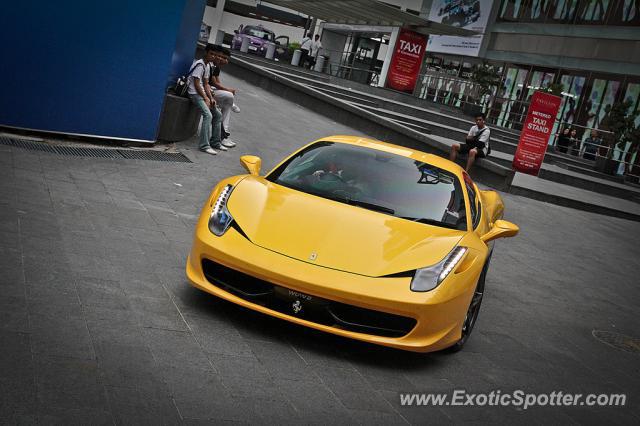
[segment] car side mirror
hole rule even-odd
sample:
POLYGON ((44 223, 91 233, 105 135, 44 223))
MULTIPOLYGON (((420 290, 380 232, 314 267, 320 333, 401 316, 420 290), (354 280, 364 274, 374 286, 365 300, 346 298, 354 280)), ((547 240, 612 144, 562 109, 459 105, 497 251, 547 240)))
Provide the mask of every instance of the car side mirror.
POLYGON ((250 174, 255 176, 259 176, 261 165, 261 158, 256 156, 249 155, 245 155, 240 157, 240 163, 250 174))
POLYGON ((480 237, 483 242, 487 243, 498 238, 512 237, 518 234, 519 230, 518 226, 510 222, 503 220, 497 220, 488 232, 480 237))

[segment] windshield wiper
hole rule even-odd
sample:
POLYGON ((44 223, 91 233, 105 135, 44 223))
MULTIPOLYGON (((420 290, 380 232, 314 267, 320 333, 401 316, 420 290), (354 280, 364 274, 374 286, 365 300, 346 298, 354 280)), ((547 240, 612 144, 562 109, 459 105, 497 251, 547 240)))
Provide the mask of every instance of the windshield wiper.
POLYGON ((329 199, 347 204, 356 206, 392 215, 395 213, 395 210, 387 207, 355 199, 350 198, 345 196, 338 196, 334 194, 330 194, 322 193, 314 191, 307 191, 310 193, 329 199))
POLYGON ((457 229, 455 225, 429 218, 419 218, 405 217, 401 217, 404 219, 416 222, 421 223, 438 226, 453 229, 457 229))
POLYGON ((395 210, 387 207, 343 196, 339 196, 332 194, 325 193, 324 191, 314 190, 310 188, 300 188, 294 185, 291 185, 285 182, 277 181, 276 183, 289 188, 335 201, 351 205, 357 206, 392 215, 395 213, 395 210))
POLYGON ((346 202, 349 204, 369 209, 373 210, 392 215, 395 213, 395 210, 387 207, 355 199, 345 198, 346 202))

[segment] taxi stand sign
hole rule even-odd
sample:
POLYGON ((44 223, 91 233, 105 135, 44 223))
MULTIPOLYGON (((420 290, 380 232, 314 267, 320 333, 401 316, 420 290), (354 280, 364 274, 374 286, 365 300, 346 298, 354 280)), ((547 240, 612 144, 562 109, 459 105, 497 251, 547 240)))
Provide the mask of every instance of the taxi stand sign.
POLYGON ((541 167, 548 145, 548 141, 552 131, 561 102, 561 98, 541 91, 536 91, 533 95, 531 101, 515 155, 513 161, 512 166, 513 170, 532 175, 537 176, 541 167))

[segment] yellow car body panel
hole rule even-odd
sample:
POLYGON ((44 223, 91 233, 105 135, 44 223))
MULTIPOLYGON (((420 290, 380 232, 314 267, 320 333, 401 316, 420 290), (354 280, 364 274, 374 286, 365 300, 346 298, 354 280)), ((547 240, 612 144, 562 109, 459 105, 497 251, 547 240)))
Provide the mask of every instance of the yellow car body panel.
MULTIPOLYGON (((483 213, 474 231, 468 214, 468 232, 418 223, 286 188, 255 175, 243 175, 225 179, 214 188, 197 222, 193 245, 187 262, 186 273, 193 286, 236 304, 279 318, 319 330, 354 339, 406 350, 425 352, 439 350, 452 345, 460 339, 462 325, 477 283, 489 253, 489 247, 479 238, 495 220, 500 219, 504 208, 498 193, 478 191, 474 184, 483 213), (216 278, 204 276, 203 261, 211 261, 237 272, 292 291, 329 301, 416 320, 415 325, 407 334, 397 337, 352 330, 311 321, 289 312, 275 310, 228 291, 216 278), (411 277, 401 273, 433 265, 440 261, 456 246, 468 247, 466 254, 445 280, 432 291, 416 292, 410 289, 411 277), (234 186, 226 207, 240 228, 231 227, 221 236, 213 235, 208 226, 212 207, 220 192, 226 185, 234 186)), ((464 182, 463 169, 441 157, 360 137, 332 136, 320 140, 358 145, 399 155, 428 163, 451 172, 464 182)), ((467 210, 469 202, 467 191, 463 191, 467 210)))
POLYGON ((436 263, 446 256, 465 233, 461 231, 417 223, 333 201, 274 184, 262 178, 249 176, 234 190, 228 206, 235 220, 242 225, 242 229, 254 244, 296 259, 300 261, 363 275, 376 277, 401 272, 436 263), (312 253, 316 254, 312 262, 309 258, 312 253))

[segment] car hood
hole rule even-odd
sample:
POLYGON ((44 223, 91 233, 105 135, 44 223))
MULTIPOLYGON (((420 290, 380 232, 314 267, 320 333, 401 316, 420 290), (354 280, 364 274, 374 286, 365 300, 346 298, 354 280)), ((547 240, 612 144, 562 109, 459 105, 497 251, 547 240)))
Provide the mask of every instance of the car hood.
POLYGON ((262 38, 249 35, 244 35, 244 36, 249 38, 250 42, 255 45, 262 45, 267 41, 262 38))
POLYGON ((311 195, 272 183, 260 177, 249 176, 241 181, 234 189, 228 201, 228 210, 241 229, 254 244, 292 258, 325 267, 363 275, 377 277, 406 271, 435 264, 444 258, 464 235, 464 231, 454 230, 418 223, 311 195))

